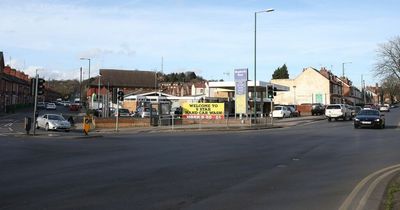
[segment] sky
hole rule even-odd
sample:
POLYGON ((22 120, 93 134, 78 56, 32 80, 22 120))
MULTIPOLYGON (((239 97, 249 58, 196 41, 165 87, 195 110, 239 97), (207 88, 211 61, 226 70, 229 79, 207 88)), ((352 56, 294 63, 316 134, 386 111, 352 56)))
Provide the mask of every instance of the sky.
POLYGON ((37 68, 40 76, 49 79, 79 79, 79 67, 83 68, 84 78, 88 78, 88 61, 79 59, 83 57, 91 59, 91 76, 96 76, 101 68, 136 70, 162 71, 166 73, 192 71, 206 79, 222 79, 232 82, 234 69, 249 68, 249 80, 254 80, 254 33, 255 27, 254 12, 275 8, 273 12, 257 14, 257 80, 269 81, 274 70, 284 64, 288 67, 290 78, 294 78, 302 72, 303 68, 312 67, 319 69, 324 66, 338 76, 342 75, 343 65, 345 74, 356 86, 360 86, 362 74, 368 86, 380 81, 371 73, 377 58, 376 51, 380 45, 399 35, 400 5, 399 0, 334 0, 244 0, 240 1, 222 0, 94 0, 0 0, 0 51, 4 52, 6 63, 33 76, 37 68))

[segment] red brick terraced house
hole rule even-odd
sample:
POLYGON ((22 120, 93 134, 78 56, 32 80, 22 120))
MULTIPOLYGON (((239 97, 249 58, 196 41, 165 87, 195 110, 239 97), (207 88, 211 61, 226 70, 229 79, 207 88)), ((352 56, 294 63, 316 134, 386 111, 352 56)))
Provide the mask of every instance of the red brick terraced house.
POLYGON ((32 103, 31 88, 30 80, 29 76, 22 72, 12 68, 8 66, 5 66, 4 61, 3 53, 0 51, 0 112, 7 112, 19 107, 23 106, 27 106, 32 103))

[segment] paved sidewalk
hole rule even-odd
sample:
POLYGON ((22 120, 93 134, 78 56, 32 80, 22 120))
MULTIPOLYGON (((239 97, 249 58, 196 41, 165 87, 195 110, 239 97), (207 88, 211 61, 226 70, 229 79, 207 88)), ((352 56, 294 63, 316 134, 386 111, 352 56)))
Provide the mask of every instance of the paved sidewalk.
MULTIPOLYGON (((254 124, 250 125, 246 124, 198 124, 186 125, 164 126, 136 127, 124 128, 119 128, 118 131, 120 133, 149 133, 160 132, 183 131, 210 131, 208 130, 217 131, 227 131, 250 130, 267 129, 288 127, 297 126, 314 122, 326 119, 324 116, 305 116, 303 117, 292 118, 278 119, 274 119, 273 125, 271 125, 269 120, 267 120, 267 123, 259 124, 254 124)), ((100 129, 95 129, 90 132, 91 133, 105 134, 110 133, 116 133, 115 128, 104 128, 100 129)), ((77 130, 81 130, 82 126, 82 123, 75 124, 77 130)))

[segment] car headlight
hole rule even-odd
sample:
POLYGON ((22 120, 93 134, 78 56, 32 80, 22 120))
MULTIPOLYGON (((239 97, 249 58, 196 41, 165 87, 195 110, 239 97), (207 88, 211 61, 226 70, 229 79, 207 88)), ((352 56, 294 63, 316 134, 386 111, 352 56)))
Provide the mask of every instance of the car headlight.
POLYGON ((378 122, 381 120, 379 119, 374 120, 377 122, 378 122))
POLYGON ((355 121, 361 121, 357 118, 354 118, 355 121))

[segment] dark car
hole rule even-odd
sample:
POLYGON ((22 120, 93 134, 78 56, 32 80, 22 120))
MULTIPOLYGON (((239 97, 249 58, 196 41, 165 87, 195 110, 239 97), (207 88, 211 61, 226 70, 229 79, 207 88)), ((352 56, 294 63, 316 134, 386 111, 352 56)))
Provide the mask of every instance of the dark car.
POLYGON ((365 109, 358 112, 358 113, 354 119, 354 128, 365 127, 381 128, 381 129, 385 128, 385 120, 384 115, 380 113, 380 111, 372 109, 365 109))
POLYGON ((299 110, 298 110, 296 105, 286 105, 287 108, 288 106, 289 111, 290 109, 291 115, 289 116, 294 117, 300 117, 301 115, 299 110))
POLYGON ((311 114, 314 115, 321 115, 325 114, 325 108, 322 104, 318 103, 313 103, 311 109, 311 114))

